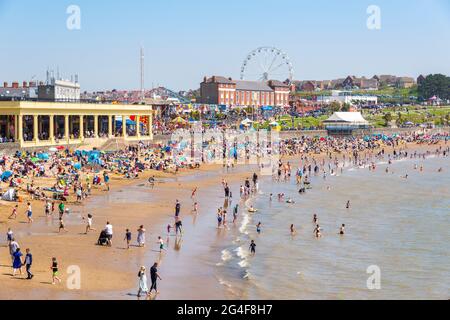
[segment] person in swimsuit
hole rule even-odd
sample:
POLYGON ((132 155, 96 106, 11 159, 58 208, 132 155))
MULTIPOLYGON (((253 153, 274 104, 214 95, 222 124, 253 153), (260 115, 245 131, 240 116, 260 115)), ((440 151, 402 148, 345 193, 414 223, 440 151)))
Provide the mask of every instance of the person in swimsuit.
POLYGON ((290 230, 291 235, 295 235, 296 233, 296 231, 293 223, 292 225, 291 223, 290 230))
POLYGON ((261 222, 258 222, 258 224, 256 226, 257 233, 260 234, 261 232, 261 226, 262 226, 261 222))
POLYGON ((255 242, 253 241, 255 240, 251 240, 251 242, 249 248, 252 255, 254 255, 256 252, 255 248, 256 246, 255 242))
POLYGON ((53 257, 52 260, 52 264, 50 268, 52 272, 52 282, 53 286, 55 284, 55 280, 61 283, 61 279, 58 276, 58 263, 55 257, 53 257))
POLYGON ((18 205, 15 205, 13 209, 11 214, 8 219, 16 219, 17 215, 17 211, 18 205))
POLYGON ((59 220, 59 229, 58 233, 62 232, 60 231, 62 230, 66 232, 69 232, 67 231, 69 230, 65 229, 65 225, 63 220, 61 217, 59 220))
POLYGON ((346 234, 345 233, 345 224, 342 224, 340 228, 339 234, 342 235, 346 234))
POLYGON ((157 243, 159 244, 159 251, 161 254, 162 250, 166 250, 164 248, 164 241, 159 235, 157 243))
POLYGON ((93 216, 90 214, 88 214, 87 217, 87 221, 86 230, 85 234, 88 234, 89 231, 94 231, 97 229, 92 228, 92 220, 93 216))

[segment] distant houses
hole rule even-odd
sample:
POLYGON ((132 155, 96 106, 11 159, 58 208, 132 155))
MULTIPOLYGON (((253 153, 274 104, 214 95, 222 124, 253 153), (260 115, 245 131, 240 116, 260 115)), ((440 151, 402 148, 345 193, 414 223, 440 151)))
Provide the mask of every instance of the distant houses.
POLYGON ((295 80, 291 83, 295 86, 296 91, 311 92, 326 90, 377 90, 383 87, 410 88, 420 81, 423 81, 424 77, 420 75, 417 79, 417 83, 414 78, 404 76, 398 77, 394 75, 375 75, 371 78, 361 77, 357 77, 353 75, 350 75, 345 78, 341 78, 332 80, 307 80, 299 81, 295 80))

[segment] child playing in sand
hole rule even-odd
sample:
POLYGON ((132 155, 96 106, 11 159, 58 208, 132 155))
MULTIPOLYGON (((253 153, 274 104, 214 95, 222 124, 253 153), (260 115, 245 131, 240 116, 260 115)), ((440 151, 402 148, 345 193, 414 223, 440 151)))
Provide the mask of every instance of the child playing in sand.
POLYGON ((50 268, 52 271, 52 283, 54 286, 56 280, 60 283, 61 283, 61 279, 58 276, 58 263, 55 257, 53 257, 52 260, 52 264, 50 268))
POLYGON ((66 232, 69 232, 67 231, 69 230, 65 229, 65 225, 63 220, 61 217, 59 220, 59 229, 58 233, 62 232, 60 231, 62 230, 66 232))
POLYGON ((17 211, 18 205, 16 204, 13 208, 11 215, 10 214, 9 219, 16 219, 17 217, 17 211))
POLYGON ((161 254, 162 250, 164 250, 164 241, 159 235, 157 243, 159 244, 159 251, 161 254))

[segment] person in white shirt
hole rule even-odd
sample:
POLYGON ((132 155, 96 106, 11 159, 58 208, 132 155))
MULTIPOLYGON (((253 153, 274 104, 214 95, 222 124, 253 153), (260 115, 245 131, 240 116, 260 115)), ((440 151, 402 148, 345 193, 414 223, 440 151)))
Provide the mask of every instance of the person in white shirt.
POLYGON ((112 244, 113 228, 113 227, 110 223, 109 221, 108 221, 105 227, 105 232, 108 239, 108 245, 111 246, 112 244))

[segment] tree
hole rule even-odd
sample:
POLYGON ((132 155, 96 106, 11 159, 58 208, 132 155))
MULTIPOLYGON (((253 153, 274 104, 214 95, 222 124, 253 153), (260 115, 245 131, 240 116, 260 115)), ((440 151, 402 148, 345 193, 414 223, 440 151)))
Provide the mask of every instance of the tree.
POLYGON ((433 75, 429 75, 419 84, 418 89, 419 96, 423 99, 428 99, 434 96, 438 97, 442 99, 450 99, 450 77, 440 74, 435 74, 433 75))
POLYGON ((346 112, 348 112, 350 109, 350 104, 346 103, 344 103, 341 109, 341 111, 346 112))
POLYGON ((341 104, 339 102, 335 101, 334 101, 330 103, 329 107, 332 112, 337 112, 341 110, 341 104))
POLYGON ((398 112, 397 116, 398 114, 397 122, 396 120, 397 125, 401 125, 403 121, 402 120, 402 116, 401 112, 398 112))
POLYGON ((386 126, 390 125, 389 124, 392 120, 392 115, 389 111, 388 113, 386 113, 383 117, 385 121, 386 126))

